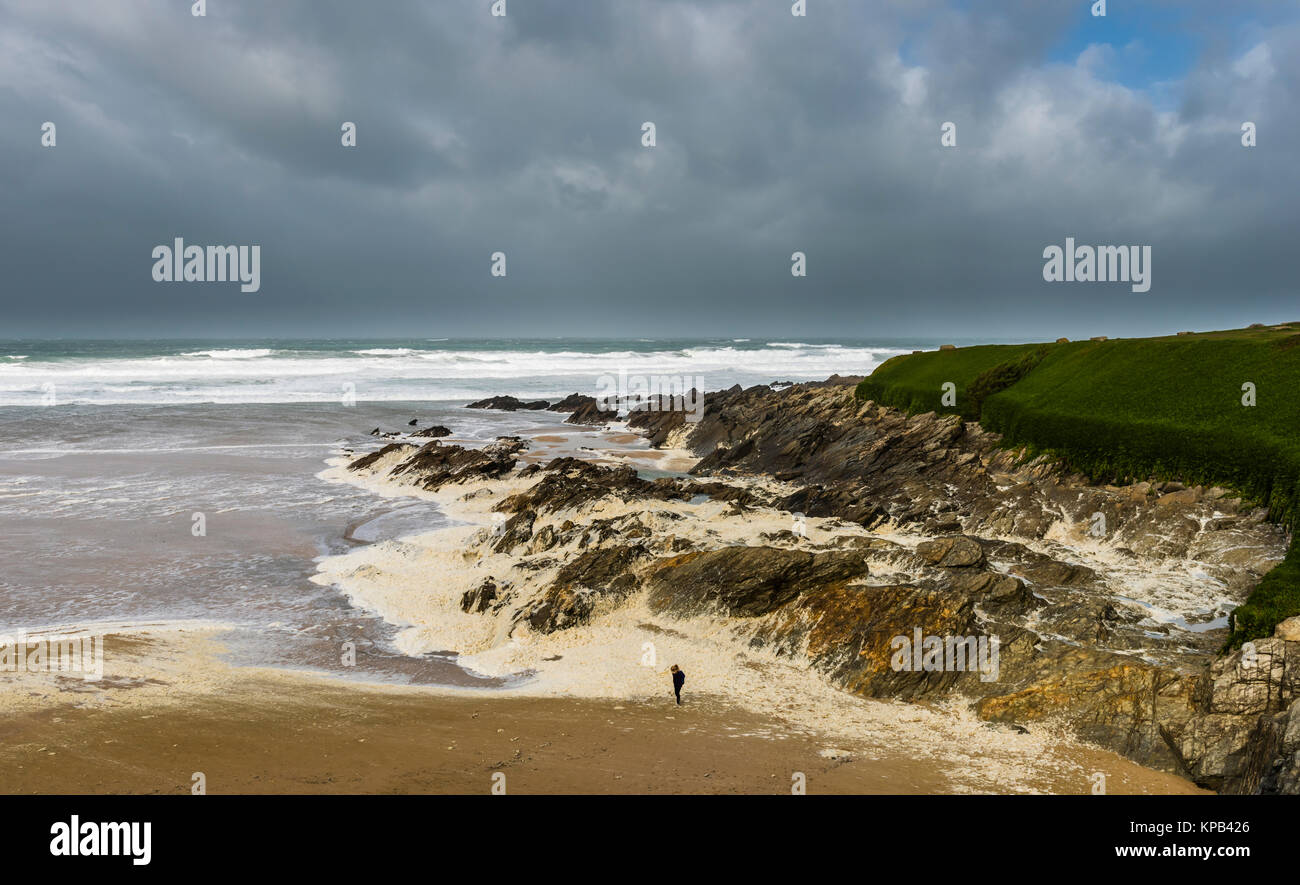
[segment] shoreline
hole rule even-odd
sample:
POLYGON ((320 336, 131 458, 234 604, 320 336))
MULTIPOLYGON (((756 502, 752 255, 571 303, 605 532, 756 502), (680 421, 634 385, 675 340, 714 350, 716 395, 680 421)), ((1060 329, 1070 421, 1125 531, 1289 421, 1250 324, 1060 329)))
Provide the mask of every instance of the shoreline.
MULTIPOLYGON (((460 669, 508 683, 492 689, 386 683, 314 671, 227 665, 210 636, 160 639, 166 628, 126 639, 125 671, 100 687, 58 685, 35 705, 16 702, 22 690, 9 678, 0 694, 19 713, 3 732, 14 773, 6 793, 45 783, 89 790, 93 774, 59 768, 68 752, 100 759, 103 768, 121 770, 92 784, 106 792, 168 791, 172 786, 148 771, 148 760, 186 746, 186 722, 201 723, 187 753, 217 760, 233 789, 251 791, 340 790, 396 790, 393 772, 369 756, 382 742, 385 756, 425 772, 420 791, 476 792, 473 770, 535 757, 488 760, 498 734, 461 721, 466 711, 509 718, 518 743, 537 748, 533 785, 540 792, 657 792, 665 733, 688 763, 662 792, 766 791, 744 763, 822 772, 827 792, 1092 793, 1096 771, 1107 775, 1107 792, 1202 793, 1191 781, 1138 764, 1073 733, 1058 709, 1022 726, 1021 715, 981 717, 973 696, 866 690, 829 677, 800 626, 783 613, 749 621, 706 610, 665 613, 614 597, 583 612, 577 624, 524 625, 520 617, 588 544, 573 533, 607 525, 588 554, 610 553, 629 541, 661 556, 675 552, 842 550, 817 556, 867 556, 875 574, 894 581, 940 574, 918 558, 933 530, 869 527, 832 516, 808 516, 800 538, 790 534, 790 506, 807 483, 772 469, 687 473, 700 460, 670 416, 638 433, 623 425, 534 432, 526 448, 507 443, 449 438, 433 443, 392 434, 377 460, 359 450, 329 460, 316 478, 359 487, 375 498, 436 502, 449 525, 376 542, 351 537, 364 522, 347 524, 343 539, 354 549, 320 558, 314 581, 347 596, 354 607, 398 629, 393 644, 411 658, 455 648, 460 669), (677 734, 679 719, 660 707, 669 657, 694 675, 686 688, 693 726, 677 734), (461 596, 481 581, 505 578, 515 609, 470 612, 461 596), (607 784, 583 772, 618 743, 619 783, 607 784), (747 748, 707 778, 698 767, 711 758, 732 759, 718 742, 747 748), (637 658, 648 640, 660 645, 664 659, 648 670, 637 658), (664 464, 678 473, 648 485, 637 469, 664 464), (514 500, 538 494, 522 534, 514 500), (256 741, 281 732, 305 737, 259 748, 256 741), (369 772, 341 779, 327 758, 369 772), (113 734, 111 751, 95 748, 96 733, 113 734), (313 768, 297 756, 328 747, 313 768), (456 769, 468 744, 477 768, 456 769), (427 453, 414 472, 403 465, 416 453, 427 453), (653 439, 683 448, 640 448, 653 439), (570 756, 541 752, 562 742, 570 756), (357 748, 338 734, 355 728, 357 748), (180 673, 166 661, 185 661, 180 673)), ((1047 554, 1003 538, 990 546, 987 567, 1002 572, 1047 554)), ((787 389, 789 395, 819 397, 813 416, 843 395, 833 381, 787 389)), ((1040 539, 1070 554, 1084 549, 1073 528, 1063 523, 1040 539)), ((720 392, 716 397, 764 396, 753 390, 720 392)), ((367 517, 382 521, 400 506, 367 517)), ((710 458, 734 452, 724 444, 710 458)))
MULTIPOLYGON (((902 751, 848 746, 811 735, 785 732, 780 725, 715 696, 686 694, 687 704, 678 708, 669 697, 616 701, 576 698, 503 697, 494 692, 370 684, 293 671, 233 667, 218 660, 220 645, 209 631, 171 633, 163 629, 148 636, 111 636, 110 685, 92 691, 59 690, 56 703, 31 704, 0 721, 0 794, 188 794, 194 773, 202 771, 209 794, 488 793, 496 772, 505 772, 508 792, 553 794, 754 793, 789 794, 795 771, 805 774, 808 793, 880 794, 982 792, 958 787, 931 763, 902 751)), ((1177 777, 1147 770, 1109 752, 1073 747, 1060 769, 1026 792, 1091 792, 1090 772, 1106 772, 1108 793, 1204 793, 1177 777)), ((5 678, 0 694, 23 692, 21 680, 5 678)))
POLYGON ((1010 757, 1044 756, 1043 732, 1117 750, 1158 770, 1183 772, 1179 746, 1149 726, 1153 716, 1172 721, 1188 753, 1201 725, 1193 698, 1231 606, 1282 552, 1263 515, 1217 489, 1098 486, 1001 450, 994 436, 932 414, 913 417, 853 401, 850 377, 818 383, 715 392, 703 423, 686 426, 679 413, 650 411, 632 422, 655 444, 669 443, 703 457, 688 475, 649 483, 597 464, 583 452, 583 462, 540 464, 502 439, 475 456, 449 448, 387 448, 378 459, 336 460, 321 474, 386 496, 416 488, 461 522, 460 531, 414 535, 325 560, 317 577, 400 629, 396 644, 407 655, 454 648, 463 668, 497 678, 528 673, 524 694, 628 698, 644 695, 654 682, 635 662, 635 650, 653 644, 757 715, 789 709, 830 735, 893 733, 942 765, 968 768, 968 783, 987 782, 1010 757), (882 643, 921 624, 935 635, 1010 634, 1002 681, 891 671, 882 643), (1092 538, 1085 516, 1099 507, 1119 516, 1125 540, 1092 538), (816 578, 786 594, 778 574, 802 556, 816 578), (900 699, 933 718, 910 732, 897 712, 874 706, 900 699), (1006 738, 984 745, 977 724, 1002 723, 1033 739, 1006 738), (883 449, 889 457, 877 466, 857 467, 859 453, 883 449), (724 563, 725 581, 688 563, 724 563), (864 513, 860 500, 884 497, 864 513))

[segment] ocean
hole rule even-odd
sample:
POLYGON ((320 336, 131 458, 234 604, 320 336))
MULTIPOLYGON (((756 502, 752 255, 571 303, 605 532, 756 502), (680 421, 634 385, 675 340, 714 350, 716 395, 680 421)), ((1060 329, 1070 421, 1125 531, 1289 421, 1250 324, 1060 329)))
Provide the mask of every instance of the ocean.
POLYGON ((833 373, 864 374, 891 356, 938 345, 938 339, 838 340, 713 339, 701 340, 591 339, 361 339, 345 340, 38 341, 0 341, 0 406, 38 406, 52 401, 57 404, 328 403, 350 395, 367 402, 470 400, 500 393, 542 397, 594 392, 599 376, 619 373, 700 378, 707 390, 787 380, 819 380, 833 373))

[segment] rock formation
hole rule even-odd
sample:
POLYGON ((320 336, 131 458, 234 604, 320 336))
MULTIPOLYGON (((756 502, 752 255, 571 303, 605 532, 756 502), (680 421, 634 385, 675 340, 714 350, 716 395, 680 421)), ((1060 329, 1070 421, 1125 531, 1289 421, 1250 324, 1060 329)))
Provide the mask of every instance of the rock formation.
MULTIPOLYGON (((686 445, 701 457, 688 476, 647 480, 630 467, 607 467, 568 457, 516 469, 522 441, 504 438, 480 450, 442 444, 390 445, 349 465, 429 489, 510 479, 510 490, 493 505, 501 524, 481 532, 480 548, 514 557, 514 568, 459 590, 461 610, 498 620, 503 632, 574 630, 635 597, 666 617, 718 616, 751 646, 805 661, 848 692, 879 698, 966 697, 981 718, 1021 728, 1060 722, 1085 739, 1222 792, 1300 792, 1300 623, 1283 622, 1276 636, 1220 657, 1227 611, 1282 557, 1287 538, 1263 513, 1222 489, 1144 482, 1121 486, 1095 485, 1052 462, 1002 448, 998 437, 954 416, 912 415, 854 400, 852 378, 814 384, 725 390, 706 396, 703 421, 688 424, 674 411, 634 413, 630 421, 657 444, 686 445)), ((575 395, 562 402, 578 415, 595 404, 575 395)))

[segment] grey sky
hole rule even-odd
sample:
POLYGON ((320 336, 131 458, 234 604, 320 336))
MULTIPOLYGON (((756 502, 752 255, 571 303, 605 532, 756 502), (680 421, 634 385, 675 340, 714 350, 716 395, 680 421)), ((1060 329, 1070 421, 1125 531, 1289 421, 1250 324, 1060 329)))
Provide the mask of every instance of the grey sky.
POLYGON ((1091 20, 1084 0, 980 2, 809 0, 807 18, 793 18, 786 0, 509 0, 505 19, 490 16, 489 1, 209 0, 207 18, 194 18, 184 0, 0 0, 1 338, 25 336, 822 335, 1128 335, 1300 319, 1295 272, 1300 19, 1295 2, 1182 2, 1178 37, 1141 28, 1171 4, 1110 1, 1109 22, 1091 20), (1071 236, 1088 243, 1153 246, 1152 291, 1135 295, 1127 285, 1042 283, 1042 248, 1071 236), (262 291, 242 295, 237 285, 153 283, 151 249, 180 235, 192 244, 261 244, 262 291), (490 254, 507 252, 509 277, 490 277, 490 254), (791 277, 790 254, 807 252, 809 277, 791 277), (342 121, 358 124, 358 147, 340 146, 342 121), (942 122, 957 123, 957 148, 940 147, 942 122), (1240 146, 1244 120, 1258 124, 1258 147, 1240 146), (40 146, 42 122, 57 123, 57 147, 40 146), (1132 75, 1141 54, 1148 70, 1174 70, 1167 79, 1132 75), (642 122, 656 123, 658 147, 641 147, 642 122))

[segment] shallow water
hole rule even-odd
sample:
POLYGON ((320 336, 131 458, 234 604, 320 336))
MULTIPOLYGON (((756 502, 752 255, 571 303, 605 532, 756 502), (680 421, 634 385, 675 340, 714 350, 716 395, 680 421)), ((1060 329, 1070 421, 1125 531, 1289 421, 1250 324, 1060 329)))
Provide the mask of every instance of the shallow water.
POLYGON ((448 525, 438 505, 413 499, 382 499, 355 488, 317 479, 326 459, 348 447, 364 450, 383 444, 367 434, 370 429, 405 430, 410 419, 451 426, 460 438, 488 440, 501 433, 571 432, 556 413, 489 413, 464 410, 461 403, 363 404, 348 408, 337 405, 78 406, 0 409, 0 560, 0 631, 33 630, 41 626, 198 619, 234 625, 229 643, 236 662, 337 670, 344 640, 357 644, 357 676, 420 682, 476 683, 443 654, 411 659, 389 650, 393 627, 353 608, 339 592, 310 582, 318 557, 351 549, 355 545, 448 525), (195 514, 202 514, 205 533, 196 536, 195 514))

